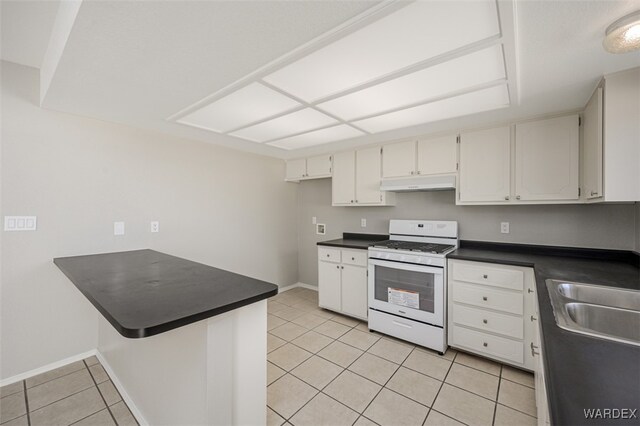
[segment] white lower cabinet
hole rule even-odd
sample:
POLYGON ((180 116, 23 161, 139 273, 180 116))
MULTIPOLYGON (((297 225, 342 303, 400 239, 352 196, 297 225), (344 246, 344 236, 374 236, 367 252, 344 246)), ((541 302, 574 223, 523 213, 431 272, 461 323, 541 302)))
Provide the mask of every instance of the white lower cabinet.
POLYGON ((525 369, 535 370, 535 362, 532 347, 535 343, 535 329, 537 325, 537 318, 534 314, 535 284, 533 270, 529 268, 450 259, 448 263, 448 345, 458 348, 525 369))
POLYGON ((367 320, 368 307, 367 278, 367 251, 324 247, 318 247, 318 278, 319 306, 333 311, 361 319, 367 320))

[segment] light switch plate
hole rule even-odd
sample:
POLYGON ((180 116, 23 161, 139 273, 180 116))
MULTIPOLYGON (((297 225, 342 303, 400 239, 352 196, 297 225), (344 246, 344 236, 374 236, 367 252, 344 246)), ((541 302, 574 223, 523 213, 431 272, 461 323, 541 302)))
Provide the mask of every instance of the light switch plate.
POLYGON ((5 216, 4 227, 4 231, 35 231, 37 228, 37 216, 5 216))
POLYGON ((125 223, 120 221, 118 222, 114 222, 114 235, 116 236, 120 236, 125 234, 125 223))
POLYGON ((312 218, 312 224, 315 224, 313 225, 317 224, 317 218, 318 217, 314 216, 312 218))
POLYGON ((510 232, 510 226, 509 222, 501 222, 501 233, 505 234, 509 234, 510 232))
POLYGON ((158 233, 159 231, 159 221, 153 221, 151 222, 150 223, 150 231, 153 233, 158 233))

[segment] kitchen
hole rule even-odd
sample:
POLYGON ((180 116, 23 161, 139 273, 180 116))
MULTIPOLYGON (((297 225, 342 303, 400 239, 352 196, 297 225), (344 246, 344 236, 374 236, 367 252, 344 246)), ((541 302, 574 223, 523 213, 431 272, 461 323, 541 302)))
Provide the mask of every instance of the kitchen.
POLYGON ((2 0, 2 249, 0 387, 0 424, 541 424, 638 424, 638 292, 640 288, 640 66, 638 5, 634 1, 570 2, 487 1, 463 2, 50 2, 2 0))

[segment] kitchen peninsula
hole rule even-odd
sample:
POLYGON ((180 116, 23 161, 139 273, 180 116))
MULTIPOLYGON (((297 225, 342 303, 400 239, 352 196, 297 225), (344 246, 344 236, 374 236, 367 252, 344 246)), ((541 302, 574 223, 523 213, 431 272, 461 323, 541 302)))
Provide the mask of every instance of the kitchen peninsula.
POLYGON ((266 420, 266 299, 278 292, 276 285, 151 250, 132 251, 60 258, 53 261, 100 312, 97 348, 99 357, 139 419, 150 424, 264 424, 266 420))

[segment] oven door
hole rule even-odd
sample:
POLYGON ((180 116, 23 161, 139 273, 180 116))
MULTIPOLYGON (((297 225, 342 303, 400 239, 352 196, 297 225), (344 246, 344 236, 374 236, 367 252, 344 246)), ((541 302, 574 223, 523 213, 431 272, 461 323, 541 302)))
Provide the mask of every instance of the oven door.
POLYGON ((369 307, 381 311, 443 327, 444 323, 444 268, 403 263, 374 259, 369 259, 368 268, 368 290, 369 307))

